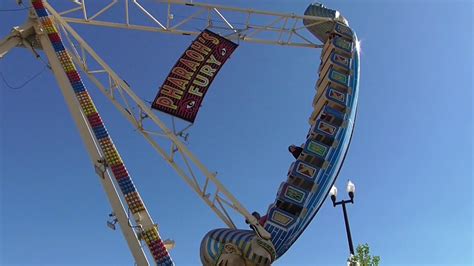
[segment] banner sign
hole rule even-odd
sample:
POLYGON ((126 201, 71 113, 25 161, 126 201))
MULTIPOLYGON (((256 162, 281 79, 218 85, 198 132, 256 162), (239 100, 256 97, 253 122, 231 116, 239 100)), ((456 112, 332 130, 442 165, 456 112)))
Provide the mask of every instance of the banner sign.
POLYGON ((152 105, 152 108, 180 118, 193 123, 199 110, 202 101, 211 83, 225 62, 237 47, 238 45, 208 30, 204 30, 194 41, 181 57, 173 68, 158 92, 152 105))

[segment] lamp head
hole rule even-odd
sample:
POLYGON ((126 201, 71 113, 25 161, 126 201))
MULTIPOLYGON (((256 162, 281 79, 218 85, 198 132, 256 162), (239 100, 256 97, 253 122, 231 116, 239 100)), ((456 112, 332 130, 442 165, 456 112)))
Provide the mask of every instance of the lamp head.
POLYGON ((349 180, 348 179, 347 187, 347 191, 351 200, 353 200, 355 193, 355 187, 354 183, 349 180))
POLYGON ((333 185, 330 191, 331 201, 332 199, 333 204, 335 204, 337 195, 337 188, 334 186, 333 185))

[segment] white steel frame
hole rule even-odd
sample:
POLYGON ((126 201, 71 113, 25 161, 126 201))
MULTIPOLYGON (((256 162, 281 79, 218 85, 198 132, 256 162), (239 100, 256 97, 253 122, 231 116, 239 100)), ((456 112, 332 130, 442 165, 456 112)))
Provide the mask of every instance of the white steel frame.
POLYGON ((207 169, 179 138, 180 132, 175 132, 167 127, 166 125, 145 102, 138 97, 124 80, 117 75, 79 35, 50 5, 45 2, 45 6, 58 24, 65 30, 65 35, 69 43, 73 47, 71 55, 75 63, 86 73, 89 78, 138 131, 163 158, 205 202, 229 228, 236 228, 225 206, 232 208, 242 215, 253 225, 259 228, 259 233, 265 238, 270 238, 269 234, 259 225, 257 221, 222 184, 218 179, 215 174, 207 169), (170 142, 171 146, 169 150, 163 147, 156 141, 155 137, 165 138, 170 142), (90 60, 99 65, 102 69, 89 69, 90 60), (108 75, 108 84, 104 84, 99 76, 104 74, 108 75), (153 127, 146 128, 144 120, 153 122, 153 127), (185 164, 180 164, 175 158, 178 153, 185 164), (210 183, 214 185, 215 191, 210 191, 210 183), (199 169, 198 173, 193 169, 199 169))
POLYGON ((157 1, 146 6, 137 0, 110 0, 102 9, 92 12, 86 3, 91 2, 86 0, 77 1, 78 6, 59 13, 65 22, 107 27, 138 30, 185 35, 198 35, 202 32, 192 27, 197 20, 203 21, 205 28, 218 30, 229 39, 256 43, 313 48, 322 48, 322 44, 313 42, 305 35, 305 27, 302 22, 304 20, 314 21, 307 26, 312 26, 332 20, 328 18, 271 12, 240 8, 176 0, 157 1), (122 8, 121 13, 125 16, 113 20, 109 19, 100 20, 98 17, 110 12, 114 8, 122 8), (178 18, 172 13, 176 10, 181 11, 180 6, 186 6, 194 13, 178 18), (141 20, 147 19, 150 23, 139 22, 135 23, 131 20, 139 20, 139 17, 131 15, 130 9, 135 6, 142 14, 141 20), (152 13, 166 9, 166 15, 158 16, 152 13), (232 22, 225 14, 235 17, 232 22))
MULTIPOLYGON (((99 89, 163 158, 217 215, 229 228, 236 228, 228 210, 232 209, 243 216, 261 238, 270 239, 270 235, 217 178, 217 174, 208 170, 180 139, 187 128, 177 132, 173 122, 172 130, 152 111, 150 107, 137 96, 125 81, 116 74, 81 37, 68 23, 77 23, 107 27, 139 30, 186 35, 199 35, 200 31, 185 29, 191 22, 204 14, 207 28, 230 32, 226 38, 248 42, 311 48, 322 48, 321 44, 314 43, 298 32, 305 28, 301 20, 306 19, 314 21, 311 25, 316 25, 329 20, 325 18, 278 13, 171 0, 161 4, 153 3, 159 7, 166 8, 167 17, 163 20, 153 16, 151 12, 136 0, 112 0, 101 9, 90 15, 85 0, 76 1, 77 7, 60 12, 56 11, 48 2, 44 3, 57 25, 63 32, 63 41, 67 43, 73 60, 99 89), (121 1, 125 10, 124 22, 100 21, 96 18, 107 12, 121 1), (129 9, 133 3, 155 26, 132 24, 129 9), (177 22, 173 20, 172 6, 183 5, 193 9, 194 13, 177 22), (241 23, 230 22, 222 13, 244 15, 245 21, 241 23), (252 21, 260 17, 265 17, 272 22, 262 25, 252 21), (170 146, 169 150, 159 143, 156 138, 165 139, 170 146), (214 24, 214 15, 226 26, 222 27, 214 24), (65 16, 79 13, 80 18, 65 16), (90 63, 101 68, 90 69, 90 63), (276 33, 268 36, 264 33, 276 33), (104 74, 107 78, 104 83, 104 74)), ((25 33, 31 34, 31 27, 36 33, 45 52, 83 140, 98 173, 123 233, 138 265, 148 265, 148 260, 140 244, 140 239, 135 229, 130 224, 130 218, 126 212, 109 171, 99 171, 104 167, 99 163, 103 156, 73 94, 72 89, 65 75, 49 41, 36 21, 29 20, 23 28, 15 28, 11 35, 0 42, 0 59, 14 46, 30 46, 22 40, 26 38, 25 33)), ((144 229, 155 225, 145 209, 145 217, 135 217, 135 223, 144 229)))
MULTIPOLYGON (((82 112, 79 104, 76 99, 74 92, 68 79, 56 55, 53 47, 46 34, 37 34, 40 40, 43 49, 48 58, 54 74, 65 99, 69 109, 79 130, 81 137, 85 143, 90 157, 98 174, 113 209, 115 216, 120 224, 120 228, 125 237, 137 265, 149 265, 147 258, 141 245, 139 237, 132 226, 129 226, 131 221, 121 199, 114 183, 114 178, 108 170, 100 163, 105 157, 97 144, 93 133, 87 122, 86 118, 82 112)), ((146 214, 143 218, 148 218, 146 222, 139 223, 148 226, 153 226, 154 224, 148 212, 145 210, 146 214)), ((40 28, 36 27, 38 32, 42 32, 40 28)))

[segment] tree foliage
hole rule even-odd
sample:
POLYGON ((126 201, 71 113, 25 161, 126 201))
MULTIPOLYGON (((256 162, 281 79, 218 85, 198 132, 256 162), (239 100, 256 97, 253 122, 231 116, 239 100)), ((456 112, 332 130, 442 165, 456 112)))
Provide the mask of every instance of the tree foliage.
POLYGON ((359 244, 356 249, 356 254, 350 259, 351 265, 355 265, 366 266, 378 266, 380 261, 380 257, 378 256, 371 256, 370 253, 370 249, 368 244, 364 244, 359 244))

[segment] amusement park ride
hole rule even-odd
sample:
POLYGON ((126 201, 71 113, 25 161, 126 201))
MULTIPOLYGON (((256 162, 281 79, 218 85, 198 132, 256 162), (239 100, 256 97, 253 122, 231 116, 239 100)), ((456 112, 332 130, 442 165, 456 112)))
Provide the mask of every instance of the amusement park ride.
POLYGON ((203 265, 270 265, 287 251, 302 233, 317 213, 335 181, 343 163, 351 140, 357 108, 359 68, 359 44, 356 36, 340 13, 318 4, 309 5, 304 15, 286 14, 175 0, 150 2, 146 6, 137 0, 110 0, 99 10, 91 11, 86 0, 73 0, 71 8, 59 11, 49 3, 55 1, 33 0, 29 3, 17 0, 19 4, 29 8, 29 17, 24 25, 13 28, 10 35, 0 41, 0 59, 15 47, 22 47, 32 51, 43 50, 85 144, 89 155, 113 209, 113 218, 119 225, 137 265, 150 265, 150 258, 158 265, 173 265, 169 252, 174 246, 174 242, 161 240, 157 227, 146 208, 80 76, 79 71, 96 86, 157 152, 215 213, 229 228, 211 230, 202 240, 200 254, 203 265), (191 23, 197 20, 204 21, 206 30, 217 32, 227 40, 293 47, 322 48, 318 79, 313 105, 314 109, 309 119, 310 128, 303 146, 290 149, 296 160, 290 166, 287 177, 278 190, 277 197, 262 217, 257 213, 250 213, 219 180, 216 173, 209 171, 183 142, 192 123, 178 130, 173 122, 170 126, 160 119, 150 105, 139 98, 125 81, 114 72, 111 68, 70 25, 76 24, 182 35, 200 36, 203 32, 195 30, 191 23), (252 230, 237 229, 230 213, 231 209, 244 217, 252 230), (112 9, 122 9, 123 18, 111 15, 112 9), (141 11, 141 19, 130 13, 131 8, 141 11), (301 31, 308 31, 315 36, 315 40, 306 37, 301 31), (164 16, 153 15, 156 10, 163 10, 164 16), (189 15, 176 17, 185 9, 189 15), (142 247, 143 242, 148 248, 148 253, 142 247), (269 23, 261 23, 263 16, 269 23), (146 20, 152 23, 136 23, 146 20))

